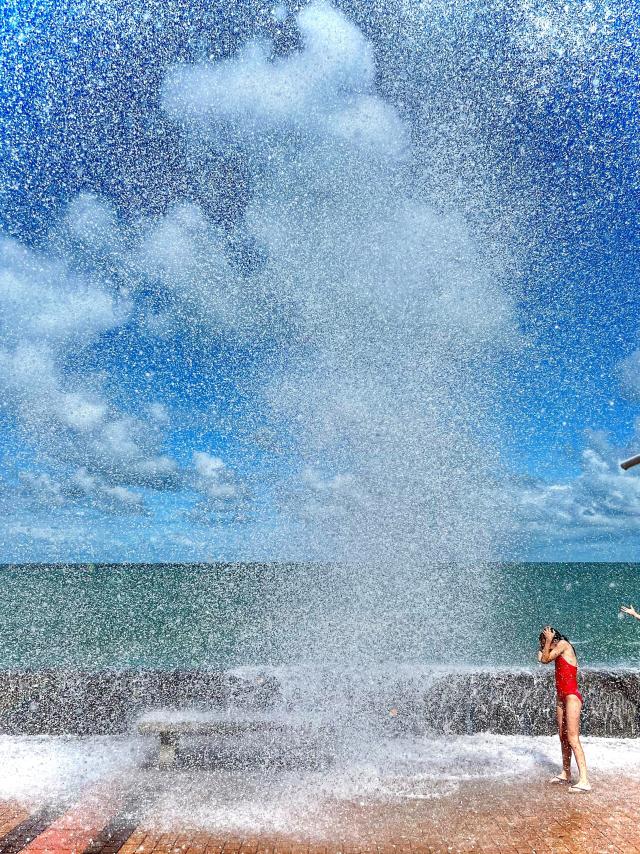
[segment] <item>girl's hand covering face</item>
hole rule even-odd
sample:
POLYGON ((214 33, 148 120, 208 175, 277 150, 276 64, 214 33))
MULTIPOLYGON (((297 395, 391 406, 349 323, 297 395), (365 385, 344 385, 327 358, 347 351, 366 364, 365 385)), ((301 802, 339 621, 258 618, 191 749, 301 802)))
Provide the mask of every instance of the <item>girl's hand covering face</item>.
POLYGON ((543 634, 546 641, 550 641, 552 640, 554 636, 554 632, 552 628, 550 626, 546 626, 543 630, 543 634))

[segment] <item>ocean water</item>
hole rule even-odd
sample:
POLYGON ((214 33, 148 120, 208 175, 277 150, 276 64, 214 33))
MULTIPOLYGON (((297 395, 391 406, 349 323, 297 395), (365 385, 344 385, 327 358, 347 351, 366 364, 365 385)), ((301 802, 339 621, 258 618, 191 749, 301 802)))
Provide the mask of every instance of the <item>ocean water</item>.
POLYGON ((132 667, 177 668, 223 668, 250 665, 276 666, 340 655, 342 635, 359 635, 372 663, 399 662, 422 665, 534 666, 539 627, 550 622, 571 638, 583 666, 635 666, 640 656, 640 622, 618 615, 620 603, 640 605, 640 564, 536 564, 498 565, 478 571, 491 571, 491 596, 477 606, 486 616, 466 632, 464 616, 453 592, 445 606, 465 643, 448 643, 446 635, 433 644, 438 633, 429 604, 409 589, 405 598, 382 612, 367 611, 357 629, 342 620, 353 610, 353 603, 339 588, 345 577, 332 567, 272 565, 153 565, 3 566, 0 570, 0 664, 1 668, 80 667, 93 669, 132 667))

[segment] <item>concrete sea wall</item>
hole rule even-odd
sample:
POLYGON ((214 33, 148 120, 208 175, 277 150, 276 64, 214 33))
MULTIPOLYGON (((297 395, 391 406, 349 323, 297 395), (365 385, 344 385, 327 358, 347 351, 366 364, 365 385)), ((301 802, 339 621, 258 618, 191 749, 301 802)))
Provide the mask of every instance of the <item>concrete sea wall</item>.
MULTIPOLYGON (((136 670, 91 672, 82 670, 0 671, 0 732, 7 734, 115 734, 129 731, 136 717, 147 709, 192 707, 235 710, 239 716, 246 716, 257 710, 294 710, 304 688, 304 681, 299 679, 293 695, 275 674, 245 678, 225 672, 136 670)), ((398 733, 465 734, 483 732, 531 735, 552 734, 555 730, 553 673, 549 671, 489 670, 435 672, 427 679, 391 679, 367 693, 349 691, 336 707, 335 722, 346 715, 352 721, 398 733)), ((640 673, 629 671, 586 670, 581 672, 580 686, 585 698, 583 733, 599 736, 628 737, 640 736, 640 673)), ((333 714, 330 704, 325 704, 322 713, 324 721, 333 714)), ((313 712, 314 702, 302 697, 302 707, 313 712)))

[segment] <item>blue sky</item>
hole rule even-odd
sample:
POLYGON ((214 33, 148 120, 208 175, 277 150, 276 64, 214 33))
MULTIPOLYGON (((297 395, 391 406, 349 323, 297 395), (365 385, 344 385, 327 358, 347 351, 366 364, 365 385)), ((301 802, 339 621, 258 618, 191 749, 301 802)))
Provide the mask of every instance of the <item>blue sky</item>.
POLYGON ((617 461, 639 446, 640 344, 638 332, 638 9, 632 4, 387 4, 315 2, 292 7, 251 3, 14 3, 3 16, 1 193, 3 241, 0 280, 0 364, 3 504, 0 561, 62 560, 369 559, 415 557, 640 560, 640 475, 620 472, 617 461))

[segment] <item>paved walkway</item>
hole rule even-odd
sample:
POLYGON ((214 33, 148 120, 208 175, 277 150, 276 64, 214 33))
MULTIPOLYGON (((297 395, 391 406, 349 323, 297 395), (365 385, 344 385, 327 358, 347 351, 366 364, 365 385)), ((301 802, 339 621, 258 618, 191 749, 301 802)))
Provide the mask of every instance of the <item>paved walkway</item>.
MULTIPOLYGON (((64 809, 53 806, 32 812, 17 803, 0 803, 0 854, 117 854, 311 854, 414 854, 464 852, 563 854, 603 854, 609 852, 640 854, 640 782, 600 776, 592 795, 573 795, 562 789, 540 782, 527 786, 520 784, 466 784, 454 793, 436 799, 358 804, 327 802, 326 807, 335 828, 332 839, 318 838, 293 827, 290 836, 240 835, 232 832, 206 831, 201 827, 159 827, 153 813, 154 797, 141 795, 140 781, 89 790, 78 803, 64 809)), ((170 791, 171 781, 165 776, 161 789, 164 796, 170 791)))

